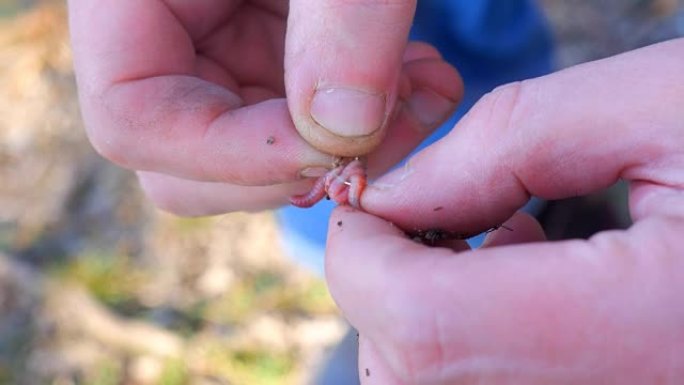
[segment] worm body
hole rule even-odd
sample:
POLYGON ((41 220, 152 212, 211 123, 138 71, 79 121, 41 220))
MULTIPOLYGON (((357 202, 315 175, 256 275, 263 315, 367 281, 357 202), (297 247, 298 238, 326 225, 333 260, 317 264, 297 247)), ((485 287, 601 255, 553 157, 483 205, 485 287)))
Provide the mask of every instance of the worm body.
POLYGON ((322 199, 327 195, 332 200, 338 204, 343 205, 348 204, 353 207, 361 209, 360 198, 367 184, 367 178, 364 164, 358 159, 354 159, 344 165, 337 166, 324 175, 318 178, 309 192, 302 195, 297 195, 290 197, 290 203, 295 206, 305 208, 311 207, 322 199))

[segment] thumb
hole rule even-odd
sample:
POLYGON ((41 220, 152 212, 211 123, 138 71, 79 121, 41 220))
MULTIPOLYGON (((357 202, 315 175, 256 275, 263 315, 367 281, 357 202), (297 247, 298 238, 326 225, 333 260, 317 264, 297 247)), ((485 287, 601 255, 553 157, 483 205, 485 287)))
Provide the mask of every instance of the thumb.
POLYGON ((312 145, 322 151, 342 156, 357 156, 370 152, 381 142, 396 102, 403 55, 415 9, 415 0, 391 1, 291 0, 285 54, 285 80, 290 112, 300 134, 312 145))

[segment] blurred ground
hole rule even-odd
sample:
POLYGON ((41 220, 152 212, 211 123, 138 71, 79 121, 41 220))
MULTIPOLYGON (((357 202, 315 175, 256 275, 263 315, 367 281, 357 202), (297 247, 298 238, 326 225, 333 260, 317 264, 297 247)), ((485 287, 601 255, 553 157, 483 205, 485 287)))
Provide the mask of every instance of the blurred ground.
MULTIPOLYGON (((176 385, 245 384, 303 384, 326 349, 333 345, 345 331, 323 282, 292 265, 277 248, 277 231, 272 214, 233 214, 215 218, 179 219, 156 211, 143 199, 132 174, 110 165, 93 153, 85 138, 78 114, 63 6, 58 2, 23 2, 19 8, 16 0, 0 0, 0 67, 0 266, 0 384, 176 385)), ((542 0, 560 40, 559 67, 607 56, 657 41, 684 34, 684 14, 682 0, 542 0)), ((587 235, 606 227, 626 227, 624 187, 618 186, 607 193, 551 203, 542 218, 552 238, 587 235)))
POLYGON ((0 338, 0 384, 168 384, 298 384, 304 381, 326 348, 335 343, 345 331, 323 282, 290 264, 277 247, 275 223, 271 214, 237 214, 214 218, 180 219, 156 211, 143 199, 133 175, 100 159, 89 147, 79 118, 63 7, 58 3, 48 3, 4 21, 0 27, 0 187, 0 338))

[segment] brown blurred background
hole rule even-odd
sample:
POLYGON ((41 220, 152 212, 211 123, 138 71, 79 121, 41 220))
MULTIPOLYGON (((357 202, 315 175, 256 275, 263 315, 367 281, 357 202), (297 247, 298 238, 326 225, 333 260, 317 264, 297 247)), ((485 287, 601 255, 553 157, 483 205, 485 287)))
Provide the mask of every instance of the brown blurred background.
MULTIPOLYGON (((79 119, 63 3, 56 1, 0 0, 0 384, 176 385, 247 384, 304 384, 329 348, 343 335, 346 329, 322 281, 289 262, 277 247, 277 230, 272 213, 250 214, 237 213, 213 218, 181 219, 154 210, 141 194, 133 175, 99 158, 89 146, 79 119)), ((595 59, 684 34, 684 0, 542 0, 559 41, 558 67, 595 59)), ((551 238, 585 237, 601 229, 629 226, 623 185, 600 194, 550 203, 541 218, 551 238)))

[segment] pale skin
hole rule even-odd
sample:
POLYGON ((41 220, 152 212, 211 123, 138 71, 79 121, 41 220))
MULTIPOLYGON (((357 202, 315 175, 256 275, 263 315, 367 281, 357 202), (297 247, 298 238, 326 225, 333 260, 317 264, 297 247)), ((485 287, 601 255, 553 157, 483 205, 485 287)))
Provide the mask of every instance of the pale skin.
POLYGON ((462 96, 463 88, 459 75, 430 44, 406 42, 415 7, 415 1, 269 0, 144 0, 121 0, 106 2, 91 0, 69 0, 71 34, 82 110, 89 137, 97 152, 121 166, 137 171, 146 194, 161 208, 182 215, 207 215, 239 210, 257 210, 285 205, 291 195, 307 193, 315 178, 331 168, 334 157, 367 155, 369 173, 374 176, 396 163, 452 113, 462 96))
MULTIPOLYGON (((349 321, 361 332, 359 374, 367 384, 678 384, 684 375, 681 350, 684 345, 684 268, 681 238, 684 229, 684 41, 678 40, 499 89, 484 98, 448 136, 411 160, 408 167, 391 173, 366 188, 360 204, 367 213, 343 206, 332 216, 326 262, 331 292, 349 321), (601 233, 589 240, 546 243, 535 219, 514 212, 533 194, 548 199, 580 195, 606 187, 620 178, 630 181, 630 209, 636 224, 628 230, 601 233), (400 229, 439 228, 460 233, 480 231, 503 223, 514 231, 492 231, 483 250, 471 251, 455 240, 451 248, 430 248, 410 240, 400 229)), ((291 1, 287 11, 284 1, 122 1, 69 0, 70 18, 82 109, 92 143, 101 154, 120 165, 137 170, 146 192, 158 206, 182 215, 200 215, 273 207, 309 190, 312 183, 300 177, 325 174, 334 156, 367 155, 371 172, 376 174, 402 157, 454 109, 463 89, 458 75, 429 45, 405 43, 415 1, 291 1), (340 121, 329 120, 331 103, 313 101, 316 91, 339 96, 355 113, 340 121), (378 98, 367 104, 349 93, 330 91, 347 88, 378 98)))
POLYGON ((349 321, 360 331, 359 373, 363 384, 680 384, 684 378, 684 242, 684 38, 656 45, 540 78, 506 86, 484 97, 447 137, 414 157, 407 168, 390 173, 366 189, 361 202, 365 212, 342 206, 332 215, 327 250, 326 271, 331 292, 349 321), (635 223, 629 230, 602 232, 585 241, 545 242, 543 231, 532 217, 514 212, 532 195, 553 199, 581 195, 607 187, 621 178, 629 182, 630 212, 635 223), (470 251, 465 244, 454 243, 452 248, 431 248, 412 241, 399 228, 437 227, 468 232, 486 229, 501 222, 513 230, 490 232, 483 249, 470 251))

